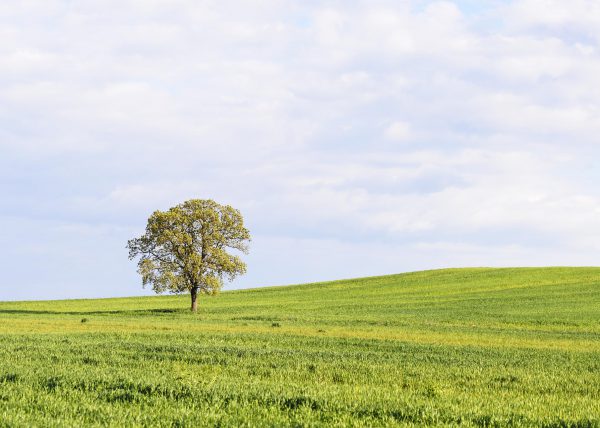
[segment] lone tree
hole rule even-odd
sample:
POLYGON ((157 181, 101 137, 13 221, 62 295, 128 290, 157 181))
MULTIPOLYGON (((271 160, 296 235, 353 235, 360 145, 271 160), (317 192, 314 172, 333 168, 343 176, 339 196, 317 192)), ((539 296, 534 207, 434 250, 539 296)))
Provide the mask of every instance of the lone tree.
POLYGON ((242 215, 239 211, 227 205, 221 205, 211 200, 193 199, 171 208, 167 212, 155 211, 148 220, 145 233, 140 237, 128 241, 129 257, 131 261, 139 256, 138 273, 142 276, 143 286, 150 285, 155 292, 162 293, 166 291, 174 293, 191 292, 191 310, 197 312, 197 298, 199 293, 214 295, 218 293, 225 279, 231 281, 237 276, 246 272, 246 264, 236 255, 230 254, 225 250, 232 249, 247 254, 250 237, 249 231, 244 227, 242 215))

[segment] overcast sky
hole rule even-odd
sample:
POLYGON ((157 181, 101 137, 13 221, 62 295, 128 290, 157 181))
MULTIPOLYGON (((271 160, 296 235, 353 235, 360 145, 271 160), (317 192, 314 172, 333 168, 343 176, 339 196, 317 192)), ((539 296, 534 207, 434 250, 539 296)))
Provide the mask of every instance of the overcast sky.
POLYGON ((142 234, 148 214, 191 198, 211 198, 240 209, 253 235, 248 274, 225 288, 253 287, 461 266, 600 265, 600 2, 595 0, 441 1, 344 1, 25 0, 0 2, 0 300, 123 296, 147 294, 125 249, 126 240, 142 234))

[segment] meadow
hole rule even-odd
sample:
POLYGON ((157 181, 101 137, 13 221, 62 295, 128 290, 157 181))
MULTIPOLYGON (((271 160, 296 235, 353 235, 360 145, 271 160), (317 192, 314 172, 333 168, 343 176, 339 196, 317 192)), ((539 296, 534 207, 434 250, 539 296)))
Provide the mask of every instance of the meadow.
POLYGON ((199 314, 189 313, 189 296, 162 296, 137 298, 0 303, 0 426, 177 426, 495 426, 600 427, 600 268, 441 269, 440 270, 312 284, 225 292, 215 297, 201 297, 199 314))

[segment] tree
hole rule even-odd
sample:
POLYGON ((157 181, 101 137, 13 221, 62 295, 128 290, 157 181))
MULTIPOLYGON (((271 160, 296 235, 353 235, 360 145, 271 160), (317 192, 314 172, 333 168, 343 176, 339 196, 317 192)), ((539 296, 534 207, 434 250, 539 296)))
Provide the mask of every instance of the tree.
POLYGON ((246 272, 246 266, 239 256, 228 253, 226 249, 232 249, 247 254, 250 237, 249 231, 244 227, 242 215, 239 211, 227 205, 221 205, 211 200, 193 199, 171 208, 167 212, 156 211, 149 217, 145 232, 141 237, 129 240, 127 245, 130 260, 140 257, 138 264, 138 272, 142 277, 143 287, 150 285, 155 292, 162 293, 166 291, 174 293, 191 292, 191 310, 196 312, 198 294, 216 295, 221 288, 225 279, 231 281, 237 276, 246 272))

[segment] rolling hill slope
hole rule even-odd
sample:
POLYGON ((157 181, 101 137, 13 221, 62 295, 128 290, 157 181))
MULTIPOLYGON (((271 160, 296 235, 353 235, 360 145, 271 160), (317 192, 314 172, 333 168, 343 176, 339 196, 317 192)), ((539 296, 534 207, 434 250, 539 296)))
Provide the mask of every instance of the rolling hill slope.
POLYGON ((125 425, 199 426, 230 425, 340 425, 600 426, 600 268, 530 268, 496 269, 479 268, 439 270, 323 283, 225 292, 219 296, 202 298, 198 315, 188 313, 188 296, 165 296, 141 298, 0 303, 0 424, 22 426, 125 425))

